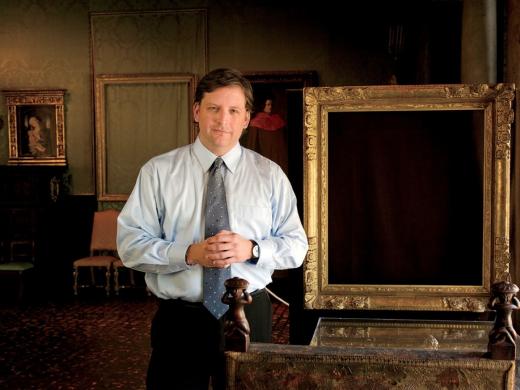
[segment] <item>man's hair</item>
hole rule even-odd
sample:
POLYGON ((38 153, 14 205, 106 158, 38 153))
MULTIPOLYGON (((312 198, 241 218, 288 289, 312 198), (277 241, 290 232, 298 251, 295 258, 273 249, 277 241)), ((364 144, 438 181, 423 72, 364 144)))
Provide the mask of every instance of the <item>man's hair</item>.
POLYGON ((198 83, 195 95, 195 102, 200 104, 205 93, 210 93, 221 87, 234 86, 238 86, 242 88, 246 99, 246 110, 250 112, 253 110, 253 91, 250 83, 238 70, 227 68, 221 68, 210 71, 198 83))

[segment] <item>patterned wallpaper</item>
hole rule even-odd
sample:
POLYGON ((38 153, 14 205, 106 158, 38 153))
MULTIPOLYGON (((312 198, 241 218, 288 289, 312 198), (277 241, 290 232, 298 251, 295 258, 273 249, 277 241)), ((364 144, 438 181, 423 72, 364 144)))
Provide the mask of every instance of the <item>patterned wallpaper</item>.
MULTIPOLYGON (((204 73, 207 67, 206 42, 206 13, 201 11, 176 13, 155 11, 151 13, 142 10, 186 8, 186 2, 170 1, 143 1, 29 0, 10 1, 0 0, 0 13, 3 17, 0 26, 0 89, 26 89, 63 88, 67 90, 65 102, 65 125, 67 156, 73 194, 91 194, 95 193, 94 132, 91 65, 91 54, 97 72, 120 73, 179 72, 204 73), (113 11, 129 13, 115 17, 113 11), (91 33, 95 40, 91 49, 90 43, 91 33), (91 32, 90 13, 92 11, 93 28, 91 32), (106 10, 104 16, 98 13, 106 10)), ((0 106, 0 117, 4 123, 0 131, 0 164, 6 164, 8 157, 8 141, 6 108, 2 98, 0 106)), ((205 5, 194 0, 193 6, 205 5)))
POLYGON ((166 11, 135 12, 113 13, 94 13, 91 18, 92 34, 92 53, 94 70, 95 74, 106 73, 142 73, 183 72, 199 74, 204 74, 207 60, 206 49, 206 10, 189 10, 175 11, 166 11))
MULTIPOLYGON (((336 13, 334 7, 307 5, 297 2, 283 2, 230 0, 0 0, 0 89, 37 88, 53 87, 67 89, 65 120, 67 153, 74 194, 93 194, 95 190, 94 137, 91 60, 97 73, 188 72, 200 75, 207 69, 228 65, 244 71, 317 71, 321 85, 369 85, 386 83, 390 62, 386 48, 388 37, 384 22, 389 16, 382 4, 398 4, 402 2, 382 2, 379 7, 369 7, 370 2, 352 2, 355 13, 336 13), (204 15, 187 10, 204 10, 204 15), (91 48, 91 32, 96 39, 91 48)), ((0 164, 7 163, 7 123, 0 130, 0 164)), ((452 2, 432 1, 427 1, 452 13, 452 2)), ((5 121, 5 104, 0 104, 0 116, 5 121)), ((444 32, 449 26, 432 23, 444 32)))
MULTIPOLYGON (((93 189, 92 162, 92 132, 88 30, 88 1, 21 0, 19 1, 2 1, 1 7, 2 21, 0 25, 0 89, 17 89, 30 88, 34 89, 57 88, 67 89, 65 104, 66 142, 69 167, 72 172, 73 190, 77 193, 91 193, 93 189)), ((7 122, 0 130, 0 164, 6 164, 8 156, 7 122)), ((7 121, 5 101, 0 106, 0 115, 5 122, 7 121)))

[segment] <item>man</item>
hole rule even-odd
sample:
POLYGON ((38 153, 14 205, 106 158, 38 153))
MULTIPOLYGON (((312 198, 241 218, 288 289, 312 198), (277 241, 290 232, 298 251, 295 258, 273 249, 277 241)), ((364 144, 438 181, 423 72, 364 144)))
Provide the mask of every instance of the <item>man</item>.
MULTIPOLYGON (((269 342, 271 335, 271 304, 265 289, 274 270, 300 267, 307 250, 307 240, 297 212, 296 198, 287 178, 279 166, 255 152, 241 147, 238 140, 249 122, 253 101, 251 84, 238 72, 231 69, 216 69, 202 78, 197 87, 193 111, 194 118, 199 127, 199 135, 194 143, 153 158, 142 167, 134 189, 120 215, 118 222, 118 252, 125 266, 146 272, 145 280, 150 291, 159 298, 159 308, 153 320, 151 334, 152 351, 147 377, 147 389, 207 389, 210 375, 214 389, 223 387, 223 378, 219 376, 222 360, 222 315, 209 310, 205 299, 207 279, 211 273, 246 279, 254 302, 245 308, 251 328, 251 341, 269 342), (207 215, 215 189, 205 190, 219 176, 225 190, 224 211, 225 229, 208 233, 208 226, 213 223, 207 215), (224 163, 218 168, 217 157, 224 163)), ((223 284, 216 293, 221 296, 224 291, 223 284)))

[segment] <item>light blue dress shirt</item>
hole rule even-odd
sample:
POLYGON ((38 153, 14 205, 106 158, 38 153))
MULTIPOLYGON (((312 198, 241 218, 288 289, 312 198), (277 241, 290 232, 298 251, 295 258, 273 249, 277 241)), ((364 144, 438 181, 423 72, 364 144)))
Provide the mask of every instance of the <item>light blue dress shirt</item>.
MULTIPOLYGON (((146 272, 145 279, 148 287, 157 297, 165 299, 179 298, 187 301, 196 302, 202 301, 202 267, 198 265, 186 265, 185 255, 189 245, 204 240, 204 210, 206 186, 209 168, 217 156, 204 147, 198 138, 194 143, 171 151, 153 158, 142 167, 135 186, 119 217, 117 240, 119 255, 126 267, 146 272)), ((297 201, 289 181, 279 166, 257 153, 238 144, 222 157, 227 167, 224 179, 231 230, 248 239, 256 240, 260 248, 260 257, 256 265, 249 262, 231 264, 231 275, 246 279, 250 284, 248 290, 252 292, 269 284, 274 270, 300 267, 308 248, 307 238, 297 211, 297 201)))

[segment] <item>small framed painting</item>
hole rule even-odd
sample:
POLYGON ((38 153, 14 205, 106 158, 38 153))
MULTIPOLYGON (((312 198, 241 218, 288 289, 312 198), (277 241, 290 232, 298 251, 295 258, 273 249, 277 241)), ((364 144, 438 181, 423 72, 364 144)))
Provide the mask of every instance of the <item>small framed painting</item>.
POLYGON ((9 147, 8 165, 66 165, 64 107, 64 98, 66 90, 60 89, 50 90, 4 90, 3 93, 6 99, 8 109, 9 147))
POLYGON ((242 145, 259 153, 277 163, 289 177, 294 185, 301 175, 301 162, 303 158, 301 154, 303 135, 303 88, 317 85, 318 76, 315 71, 259 71, 255 72, 243 72, 244 76, 251 82, 255 102, 249 126, 243 134, 241 140, 242 145), (292 162, 298 162, 298 166, 292 162))

